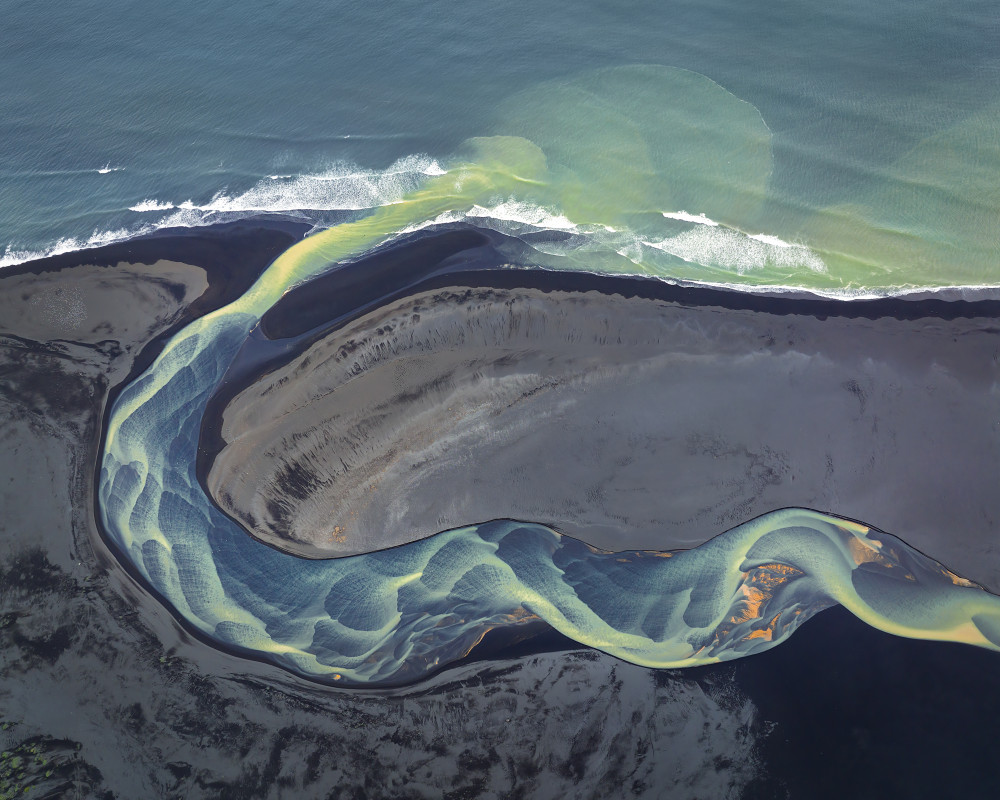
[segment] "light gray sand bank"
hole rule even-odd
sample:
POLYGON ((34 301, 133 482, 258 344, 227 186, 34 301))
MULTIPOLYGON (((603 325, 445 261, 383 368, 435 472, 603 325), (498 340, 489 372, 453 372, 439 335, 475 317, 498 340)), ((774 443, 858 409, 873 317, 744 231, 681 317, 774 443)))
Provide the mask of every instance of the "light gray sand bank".
POLYGON ((1000 518, 1000 494, 993 489, 1000 462, 996 355, 1000 342, 989 320, 844 319, 700 308, 604 294, 529 290, 457 289, 424 293, 390 304, 350 324, 239 393, 223 413, 222 436, 228 442, 208 474, 209 489, 220 505, 264 541, 310 557, 341 555, 400 544, 452 527, 504 516, 541 522, 606 549, 691 547, 758 514, 795 504, 853 517, 898 535, 968 577, 1000 589, 1000 561, 994 554, 993 520, 1000 518))

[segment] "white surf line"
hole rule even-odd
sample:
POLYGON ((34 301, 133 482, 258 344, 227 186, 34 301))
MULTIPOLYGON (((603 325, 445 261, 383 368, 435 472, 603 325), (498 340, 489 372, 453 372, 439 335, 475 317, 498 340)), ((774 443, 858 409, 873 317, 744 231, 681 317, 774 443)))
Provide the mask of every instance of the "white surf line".
POLYGON ((676 212, 660 212, 666 218, 714 227, 717 227, 721 224, 709 218, 703 213, 695 215, 689 213, 684 210, 676 212))
POLYGON ((159 201, 155 199, 145 199, 139 203, 129 207, 129 210, 140 213, 171 210, 178 207, 172 203, 159 201))

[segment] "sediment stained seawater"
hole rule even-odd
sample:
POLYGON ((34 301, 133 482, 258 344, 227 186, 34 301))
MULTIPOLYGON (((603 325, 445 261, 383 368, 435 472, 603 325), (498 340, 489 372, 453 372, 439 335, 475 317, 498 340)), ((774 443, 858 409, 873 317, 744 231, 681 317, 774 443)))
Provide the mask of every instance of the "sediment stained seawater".
POLYGON ((995 289, 996 214, 1000 206, 995 177, 1000 174, 997 105, 991 103, 922 139, 876 172, 866 171, 852 194, 807 200, 788 193, 785 143, 758 109, 705 75, 673 67, 637 65, 591 71, 514 93, 481 125, 483 134, 449 156, 407 155, 378 170, 342 162, 311 172, 273 172, 239 189, 225 187, 200 200, 151 194, 132 200, 110 228, 62 238, 47 247, 8 246, 0 264, 122 240, 167 228, 199 226, 265 214, 290 214, 321 229, 373 212, 386 223, 377 234, 384 239, 424 225, 468 221, 529 240, 546 267, 650 275, 673 281, 761 291, 808 291, 847 299, 951 288, 995 289), (395 217, 388 210, 435 197, 433 203, 395 217))

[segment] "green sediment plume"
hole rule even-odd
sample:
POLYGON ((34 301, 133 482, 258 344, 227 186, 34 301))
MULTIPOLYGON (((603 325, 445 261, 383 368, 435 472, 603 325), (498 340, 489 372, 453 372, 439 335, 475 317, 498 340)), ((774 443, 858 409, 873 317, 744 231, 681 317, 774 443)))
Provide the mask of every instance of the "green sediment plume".
POLYGON ((757 109, 704 76, 686 70, 655 66, 629 66, 595 71, 561 81, 545 83, 509 98, 498 110, 493 136, 470 140, 447 164, 446 174, 430 177, 418 190, 360 220, 317 233, 281 257, 246 301, 265 306, 274 286, 302 280, 409 228, 467 218, 516 236, 556 227, 566 234, 563 239, 531 240, 540 265, 554 268, 650 275, 669 280, 752 287, 795 287, 845 296, 888 293, 904 288, 997 284, 1000 145, 995 107, 925 141, 881 176, 872 176, 864 197, 803 218, 801 209, 786 215, 787 198, 773 195, 771 134, 757 109))
POLYGON ((526 138, 544 150, 554 179, 549 200, 570 219, 581 224, 627 226, 638 233, 662 231, 662 213, 687 209, 734 227, 754 225, 772 167, 771 135, 758 110, 701 74, 677 68, 641 65, 594 71, 570 80, 546 83, 510 98, 498 111, 497 130, 526 138))
POLYGON ((494 136, 470 140, 449 164, 446 174, 430 178, 420 189, 364 219, 313 235, 278 260, 253 298, 269 296, 263 284, 291 274, 299 280, 401 231, 439 219, 455 220, 470 212, 478 221, 517 235, 518 219, 534 220, 523 232, 555 226, 569 234, 567 241, 538 243, 539 263, 547 267, 651 275, 668 279, 720 283, 837 283, 822 275, 823 263, 807 249, 755 238, 771 168, 771 135, 757 110, 703 75, 680 69, 654 66, 634 66, 595 71, 568 81, 544 84, 513 97, 499 109, 494 136), (706 225, 685 221, 685 214, 706 220, 706 225))
POLYGON ((510 197, 535 202, 585 229, 586 241, 547 247, 548 266, 650 274, 668 279, 753 287, 796 287, 845 296, 889 294, 900 290, 954 286, 998 286, 1000 271, 1000 106, 990 105, 927 139, 882 172, 869 174, 856 199, 803 216, 796 202, 771 186, 772 136, 758 110, 706 77, 682 69, 653 66, 632 66, 602 70, 538 86, 512 97, 500 107, 495 130, 532 140, 546 154, 549 178, 539 191, 510 197))
POLYGON ((893 164, 868 192, 853 203, 840 204, 821 211, 801 225, 801 235, 823 252, 827 263, 844 279, 856 285, 922 287, 965 285, 997 286, 1000 281, 1000 106, 994 105, 975 113, 955 126, 929 137, 893 164))

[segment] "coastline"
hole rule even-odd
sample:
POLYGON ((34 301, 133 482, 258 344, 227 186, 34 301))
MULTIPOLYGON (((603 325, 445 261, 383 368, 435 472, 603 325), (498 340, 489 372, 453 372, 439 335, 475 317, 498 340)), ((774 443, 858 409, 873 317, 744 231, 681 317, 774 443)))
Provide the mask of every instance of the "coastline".
MULTIPOLYGON (((276 249, 292 235, 259 233, 209 232, 210 255, 196 259, 204 228, 173 243, 162 237, 131 251, 156 264, 169 245, 176 260, 171 280, 126 265, 117 244, 105 250, 105 266, 88 266, 94 251, 15 272, 0 272, 0 295, 31 311, 31 297, 48 290, 79 288, 84 305, 110 291, 104 277, 120 274, 118 300, 95 306, 87 326, 70 330, 64 317, 36 317, 28 337, 4 314, 4 360, 0 396, 10 420, 3 476, 5 545, 0 612, 6 665, 4 718, 14 722, 4 747, 35 740, 56 764, 87 765, 88 786, 137 797, 168 785, 189 796, 277 791, 283 779, 311 788, 367 785, 404 759, 433 760, 437 776, 425 782, 429 793, 467 785, 455 766, 460 758, 509 759, 527 769, 520 785, 558 787, 564 793, 627 773, 645 777, 652 798, 664 770, 683 769, 707 796, 718 796, 735 776, 712 759, 741 757, 740 783, 750 786, 764 763, 787 764, 782 737, 801 723, 794 709, 774 706, 777 681, 850 644, 856 627, 820 617, 782 648, 731 667, 662 674, 623 664, 591 650, 524 653, 510 661, 506 643, 485 661, 463 662, 416 687, 359 694, 315 686, 269 665, 234 656, 193 637, 107 553, 94 528, 92 484, 102 409, 116 386, 134 376, 172 329, 232 297, 267 264, 247 259, 262 236, 276 249), (552 724, 571 732, 559 741, 504 734, 504 720, 515 715, 545 732, 552 724), (672 757, 651 763, 634 745, 636 731, 669 745, 672 757), (333 752, 340 766, 309 783, 299 768, 322 750, 317 766, 333 752), (266 762, 275 752, 287 757, 280 770, 263 776, 246 769, 247 762, 266 762), (558 767, 595 748, 615 758, 581 761, 575 773, 558 767), (446 732, 431 724, 443 715, 454 721, 446 732), (14 283, 34 281, 28 296, 14 283), (557 766, 537 766, 538 752, 557 766), (160 756, 168 742, 172 755, 167 765, 160 756), (234 275, 241 265, 254 275, 234 275)), ((564 281, 526 289, 560 304, 569 296, 614 299, 627 312, 638 303, 675 307, 721 325, 768 315, 775 346, 787 353, 806 344, 845 363, 879 354, 845 332, 878 340, 897 365, 960 364, 972 338, 993 336, 990 305, 944 306, 899 305, 901 320, 868 312, 831 317, 827 306, 726 308, 727 294, 665 297, 625 297, 633 281, 616 279, 602 292, 590 277, 500 269, 439 278, 446 283, 524 294, 527 279, 564 281), (907 343, 899 331, 920 326, 938 349, 907 343), (799 333, 794 346, 781 338, 792 325, 799 333)), ((905 642, 865 628, 866 658, 897 664, 901 653, 913 682, 902 686, 892 672, 851 661, 841 672, 821 672, 828 693, 847 692, 859 681, 906 707, 911 685, 922 686, 952 664, 958 692, 966 658, 976 659, 975 681, 988 685, 989 656, 957 645, 905 642)), ((964 482, 975 466, 970 463, 931 488, 900 484, 901 499, 865 474, 874 502, 966 503, 977 496, 964 482)), ((938 730, 963 742, 975 718, 976 742, 985 733, 973 712, 954 715, 947 686, 928 710, 938 730)), ((864 410, 856 392, 840 388, 837 403, 845 417, 870 439, 878 407, 892 399, 867 391, 864 410)), ((973 577, 991 561, 952 528, 920 549, 961 571, 941 550, 942 542, 966 554, 973 577)), ((707 442, 703 471, 743 456, 707 442)), ((902 769, 915 755, 909 751, 898 759, 888 752, 871 770, 902 769)), ((857 722, 822 711, 835 740, 857 722)), ((965 390, 980 398, 990 378, 984 373, 980 385, 965 390)), ((937 374, 940 393, 957 367, 937 374)), ((509 778, 497 771, 489 783, 509 787, 509 778)), ((806 426, 800 447, 821 433, 806 426)), ((981 363, 978 354, 961 371, 964 375, 981 363)), ((881 524, 916 545, 907 531, 881 524)), ((833 303, 844 310, 879 308, 833 303)), ((960 425, 973 419, 951 409, 960 425)), ((854 777, 830 773, 852 787, 854 777)))

